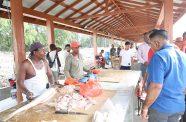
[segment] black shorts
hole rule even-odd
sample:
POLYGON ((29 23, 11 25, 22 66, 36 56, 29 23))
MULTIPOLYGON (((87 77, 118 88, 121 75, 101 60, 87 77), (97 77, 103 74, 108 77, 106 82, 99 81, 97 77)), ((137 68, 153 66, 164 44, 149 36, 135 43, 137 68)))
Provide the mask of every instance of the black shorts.
POLYGON ((121 65, 120 70, 131 70, 131 67, 129 66, 122 66, 121 65))

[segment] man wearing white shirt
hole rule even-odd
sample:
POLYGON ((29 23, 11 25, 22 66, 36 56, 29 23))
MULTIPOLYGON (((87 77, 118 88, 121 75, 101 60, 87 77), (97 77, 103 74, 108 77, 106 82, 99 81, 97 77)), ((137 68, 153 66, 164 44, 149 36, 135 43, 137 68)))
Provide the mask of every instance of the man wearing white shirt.
POLYGON ((150 48, 148 44, 147 45, 148 39, 148 34, 150 33, 144 33, 144 40, 145 42, 138 47, 137 56, 139 61, 141 65, 140 71, 141 69, 142 73, 143 79, 145 75, 145 74, 148 64, 148 53, 150 48))
POLYGON ((58 52, 62 50, 60 49, 58 49, 55 44, 51 44, 50 47, 50 52, 48 53, 49 55, 49 57, 47 56, 49 59, 50 57, 49 66, 51 62, 52 64, 50 67, 52 71, 55 81, 57 81, 59 76, 59 71, 60 73, 59 68, 61 65, 58 55, 58 52))
POLYGON ((132 57, 133 55, 131 50, 130 49, 130 42, 126 42, 125 45, 125 49, 121 50, 120 55, 120 70, 130 70, 131 68, 132 61, 132 57))

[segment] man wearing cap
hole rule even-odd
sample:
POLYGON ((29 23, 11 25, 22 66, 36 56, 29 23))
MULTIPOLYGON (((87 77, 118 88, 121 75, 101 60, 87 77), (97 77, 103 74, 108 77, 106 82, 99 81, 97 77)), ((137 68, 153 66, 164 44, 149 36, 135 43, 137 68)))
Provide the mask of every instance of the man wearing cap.
POLYGON ((18 73, 18 77, 17 82, 19 89, 20 87, 21 92, 25 94, 27 99, 32 99, 40 95, 45 91, 49 80, 50 84, 53 85, 55 81, 54 80, 52 73, 47 61, 45 59, 45 52, 44 45, 38 42, 34 42, 30 47, 30 54, 29 58, 23 61, 20 65, 20 67, 18 73), (48 76, 48 80, 47 78, 48 76))
POLYGON ((88 72, 89 70, 84 67, 83 63, 83 59, 81 54, 79 54, 79 50, 80 44, 77 42, 72 42, 71 44, 72 54, 69 54, 66 59, 65 64, 64 73, 66 77, 66 78, 70 78, 79 79, 83 78, 84 74, 84 71, 88 72))

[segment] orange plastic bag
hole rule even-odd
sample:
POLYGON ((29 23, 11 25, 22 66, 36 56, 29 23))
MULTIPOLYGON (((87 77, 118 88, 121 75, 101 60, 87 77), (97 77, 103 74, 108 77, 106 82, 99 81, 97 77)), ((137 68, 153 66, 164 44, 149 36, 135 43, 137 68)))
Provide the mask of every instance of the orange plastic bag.
POLYGON ((76 79, 70 78, 68 78, 66 79, 64 84, 67 85, 78 85, 79 83, 76 79))
POLYGON ((93 72, 91 73, 95 74, 99 74, 100 72, 100 70, 95 69, 91 71, 93 72))
POLYGON ((94 97, 98 96, 102 94, 102 89, 99 83, 95 81, 89 81, 84 84, 80 85, 80 94, 84 96, 90 97, 94 97))

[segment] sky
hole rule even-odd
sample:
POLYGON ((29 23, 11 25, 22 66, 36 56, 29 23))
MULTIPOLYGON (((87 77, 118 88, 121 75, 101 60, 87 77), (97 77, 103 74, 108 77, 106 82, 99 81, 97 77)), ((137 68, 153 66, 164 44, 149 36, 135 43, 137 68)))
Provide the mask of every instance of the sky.
POLYGON ((184 14, 173 26, 173 39, 176 39, 178 37, 182 37, 182 35, 186 30, 186 14, 184 14))

